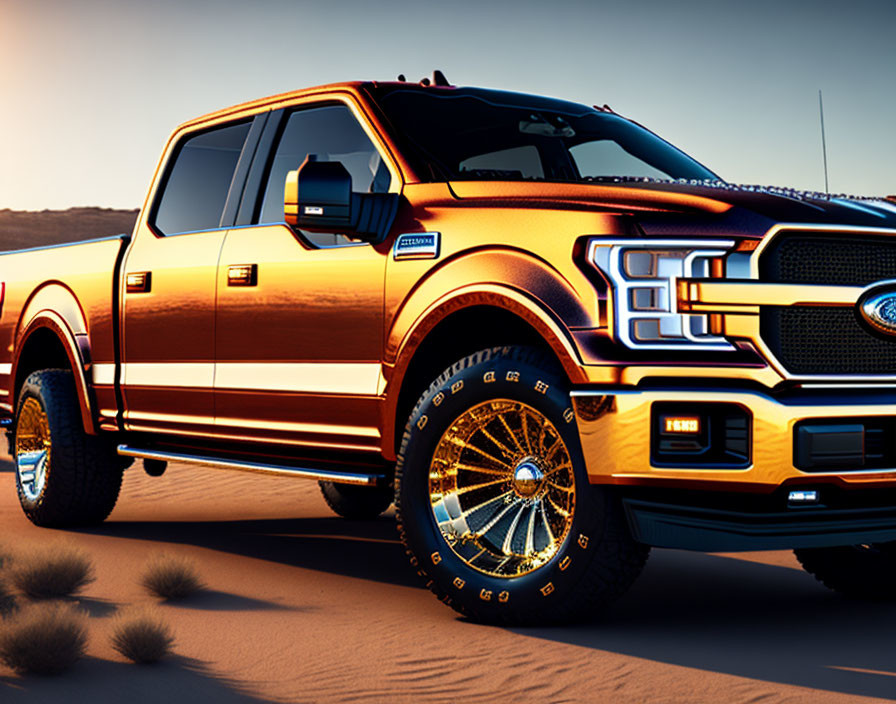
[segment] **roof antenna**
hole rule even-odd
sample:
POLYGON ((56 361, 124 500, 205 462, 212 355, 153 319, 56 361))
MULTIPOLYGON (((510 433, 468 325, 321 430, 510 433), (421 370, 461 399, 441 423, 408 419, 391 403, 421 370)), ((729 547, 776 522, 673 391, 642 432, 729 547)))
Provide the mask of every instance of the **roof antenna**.
POLYGON ((404 74, 400 74, 397 76, 397 80, 400 82, 406 82, 406 78, 404 74))
POLYGON ((826 149, 825 130, 824 126, 823 109, 822 92, 819 88, 819 103, 820 119, 823 154, 823 158, 825 182, 825 193, 829 195, 830 193, 829 187, 828 172, 826 149))

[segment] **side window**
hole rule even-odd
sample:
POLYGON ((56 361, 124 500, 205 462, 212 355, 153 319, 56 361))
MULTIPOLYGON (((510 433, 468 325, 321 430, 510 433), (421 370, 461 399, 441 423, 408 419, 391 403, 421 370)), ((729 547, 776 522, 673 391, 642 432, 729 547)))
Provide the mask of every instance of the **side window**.
MULTIPOLYGON (((316 154, 322 161, 340 161, 351 174, 353 192, 387 192, 391 183, 391 175, 381 156, 348 107, 343 104, 297 110, 288 116, 271 163, 263 193, 262 204, 257 222, 263 224, 284 222, 283 205, 284 188, 287 172, 298 168, 309 154, 316 154)), ((319 244, 330 244, 338 241, 324 241, 319 244)), ((323 236, 333 240, 333 236, 323 236)))
POLYGON ((240 155, 252 123, 247 122, 203 132, 195 136, 189 137, 180 145, 174 157, 173 165, 169 166, 162 193, 158 199, 152 223, 161 234, 172 234, 219 228, 227 196, 240 155))

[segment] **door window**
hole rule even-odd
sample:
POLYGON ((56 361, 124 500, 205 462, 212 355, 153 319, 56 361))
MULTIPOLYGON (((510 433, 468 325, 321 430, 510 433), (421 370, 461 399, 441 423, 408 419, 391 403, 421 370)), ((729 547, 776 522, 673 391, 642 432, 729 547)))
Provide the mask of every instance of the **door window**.
POLYGON ((156 230, 167 235, 219 228, 227 197, 242 149, 249 132, 251 123, 247 122, 211 130, 189 137, 180 145, 168 170, 152 223, 156 230))
MULTIPOLYGON (((391 184, 391 175, 379 152, 347 106, 341 104, 298 110, 290 114, 283 129, 273 158, 269 167, 258 222, 264 224, 284 222, 283 209, 285 180, 288 172, 297 169, 309 154, 314 154, 322 161, 340 161, 351 175, 353 191, 357 193, 387 193, 391 184)), ((308 235, 314 240, 322 237, 336 242, 333 235, 308 235)))

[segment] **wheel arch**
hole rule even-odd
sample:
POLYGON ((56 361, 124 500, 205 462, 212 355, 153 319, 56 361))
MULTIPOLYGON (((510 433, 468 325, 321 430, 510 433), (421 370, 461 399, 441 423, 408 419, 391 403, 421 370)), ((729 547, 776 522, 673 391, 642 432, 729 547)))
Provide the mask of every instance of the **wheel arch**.
POLYGON ((10 398, 14 413, 17 406, 19 393, 27 376, 37 370, 47 368, 65 368, 73 373, 84 430, 90 435, 96 434, 96 425, 93 413, 95 406, 85 372, 91 365, 90 345, 84 315, 73 293, 61 284, 56 283, 46 285, 34 293, 24 308, 18 325, 10 378, 10 398))
POLYGON ((387 383, 383 428, 383 454, 394 460, 404 427, 404 422, 419 397, 437 375, 461 357, 487 347, 516 344, 540 348, 556 361, 557 366, 572 384, 586 381, 581 369, 578 354, 562 323, 536 301, 525 294, 508 287, 492 284, 462 289, 433 304, 413 325, 400 345, 387 383))

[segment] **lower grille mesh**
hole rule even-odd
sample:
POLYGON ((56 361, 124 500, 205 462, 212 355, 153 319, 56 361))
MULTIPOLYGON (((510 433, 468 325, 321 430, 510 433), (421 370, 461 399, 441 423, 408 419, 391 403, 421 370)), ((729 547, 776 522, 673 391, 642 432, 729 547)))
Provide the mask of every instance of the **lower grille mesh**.
POLYGON ((761 336, 780 362, 790 373, 800 375, 896 374, 896 343, 879 338, 864 329, 859 323, 853 307, 825 307, 794 306, 792 307, 763 307, 761 318, 761 336))

